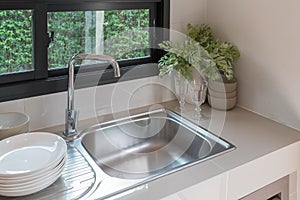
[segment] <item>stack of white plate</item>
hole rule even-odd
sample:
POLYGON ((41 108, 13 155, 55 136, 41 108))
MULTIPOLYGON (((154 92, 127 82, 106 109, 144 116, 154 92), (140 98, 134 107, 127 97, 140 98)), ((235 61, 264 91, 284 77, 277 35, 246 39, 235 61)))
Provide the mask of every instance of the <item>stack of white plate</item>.
POLYGON ((61 137, 51 133, 41 132, 31 132, 10 137, 0 141, 0 195, 5 196, 21 196, 31 194, 39 191, 47 187, 56 181, 60 177, 66 163, 67 155, 67 146, 65 141, 61 137))

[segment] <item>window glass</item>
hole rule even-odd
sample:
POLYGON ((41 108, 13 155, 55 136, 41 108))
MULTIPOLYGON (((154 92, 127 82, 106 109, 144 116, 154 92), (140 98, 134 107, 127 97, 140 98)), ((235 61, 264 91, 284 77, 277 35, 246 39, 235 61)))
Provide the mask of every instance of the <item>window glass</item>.
POLYGON ((148 30, 150 18, 150 9, 134 9, 130 10, 119 10, 97 11, 83 11, 61 12, 48 12, 48 31, 54 31, 54 40, 50 45, 48 52, 48 57, 49 69, 61 68, 66 66, 71 56, 77 53, 90 53, 111 55, 118 60, 133 59, 150 56, 150 52, 149 48, 150 44, 149 40, 149 32, 148 30))
POLYGON ((28 71, 33 69, 32 62, 33 57, 32 24, 32 10, 0 10, 0 75, 21 72, 28 71))

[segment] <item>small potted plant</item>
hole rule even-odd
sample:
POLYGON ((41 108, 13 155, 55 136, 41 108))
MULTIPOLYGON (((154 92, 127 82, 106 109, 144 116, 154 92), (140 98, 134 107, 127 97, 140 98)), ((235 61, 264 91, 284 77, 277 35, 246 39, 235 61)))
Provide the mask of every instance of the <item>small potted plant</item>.
POLYGON ((165 41, 159 44, 159 47, 168 52, 163 56, 162 56, 158 63, 159 69, 160 71, 159 76, 169 75, 173 75, 174 79, 176 95, 179 97, 180 108, 182 109, 184 105, 185 100, 185 96, 187 96, 188 90, 188 82, 196 78, 202 78, 206 82, 207 78, 214 80, 218 78, 218 73, 217 68, 215 63, 208 53, 199 43, 192 40, 188 40, 181 44, 169 41, 165 41))
POLYGON ((215 80, 218 78, 218 74, 215 62, 213 60, 209 54, 199 43, 192 40, 188 40, 181 44, 170 41, 164 41, 158 46, 167 52, 164 56, 161 57, 158 63, 160 74, 158 75, 163 76, 169 74, 169 75, 175 70, 182 76, 188 80, 191 80, 193 77, 193 70, 197 69, 196 70, 202 73, 206 77, 215 80))
POLYGON ((201 24, 200 26, 194 26, 189 24, 187 25, 188 31, 188 36, 199 43, 209 54, 215 63, 220 75, 217 80, 209 79, 209 94, 208 99, 211 106, 218 109, 225 110, 231 109, 235 106, 237 98, 236 96, 237 86, 237 82, 235 78, 234 79, 233 65, 236 59, 240 57, 240 53, 236 46, 229 42, 224 42, 214 39, 211 27, 205 24, 201 24))

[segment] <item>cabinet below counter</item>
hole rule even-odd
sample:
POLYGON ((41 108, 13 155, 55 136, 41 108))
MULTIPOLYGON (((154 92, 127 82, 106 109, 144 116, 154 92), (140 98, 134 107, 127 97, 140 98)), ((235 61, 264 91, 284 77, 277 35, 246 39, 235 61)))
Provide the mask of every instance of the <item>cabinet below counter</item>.
MULTIPOLYGON (((162 200, 193 200, 198 199, 221 200, 262 200, 268 200, 273 196, 278 194, 281 195, 280 189, 278 193, 270 193, 269 198, 265 198, 266 194, 262 195, 258 190, 262 190, 269 185, 287 176, 288 178, 288 184, 283 186, 283 191, 287 186, 288 188, 287 194, 290 200, 297 200, 297 174, 299 171, 299 159, 296 158, 300 151, 300 143, 298 142, 294 144, 258 159, 236 168, 215 176, 209 179, 182 190, 161 199, 162 200), (291 158, 293 155, 295 159, 291 158)), ((286 198, 280 198, 281 200, 285 200, 286 198)))

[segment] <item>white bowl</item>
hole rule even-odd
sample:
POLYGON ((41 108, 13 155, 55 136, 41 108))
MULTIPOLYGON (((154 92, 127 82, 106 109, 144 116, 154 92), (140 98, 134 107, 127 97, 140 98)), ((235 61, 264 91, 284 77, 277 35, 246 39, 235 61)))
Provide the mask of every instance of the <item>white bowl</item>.
POLYGON ((0 140, 8 137, 22 133, 28 132, 28 128, 30 119, 28 115, 24 113, 13 112, 9 112, 7 113, 0 113, 0 140))
POLYGON ((1 177, 0 175, 0 190, 3 185, 17 184, 21 184, 25 183, 42 178, 47 174, 53 170, 53 169, 57 168, 63 164, 67 161, 67 155, 64 155, 63 158, 56 163, 36 172, 37 173, 28 174, 23 176, 23 175, 16 176, 12 177, 1 177))
POLYGON ((54 183, 61 175, 64 169, 66 163, 65 163, 57 169, 51 174, 49 176, 45 176, 44 179, 40 180, 38 180, 35 182, 27 185, 23 187, 2 188, 0 190, 0 195, 5 196, 9 196, 14 197, 27 195, 32 194, 38 192, 43 189, 44 189, 54 183))
POLYGON ((20 178, 29 175, 33 175, 38 173, 41 171, 52 169, 66 154, 67 150, 67 145, 63 138, 57 135, 51 133, 43 132, 33 132, 29 133, 26 133, 10 137, 1 141, 0 142, 0 178, 20 178))
POLYGON ((7 182, 0 183, 0 191, 3 190, 10 190, 23 189, 27 187, 27 188, 31 185, 35 185, 39 183, 40 182, 44 181, 59 171, 62 171, 65 165, 66 165, 67 157, 64 157, 58 165, 47 171, 46 171, 42 174, 35 176, 37 175, 32 175, 31 178, 19 179, 14 180, 16 181, 9 181, 11 182, 5 181, 7 182))

